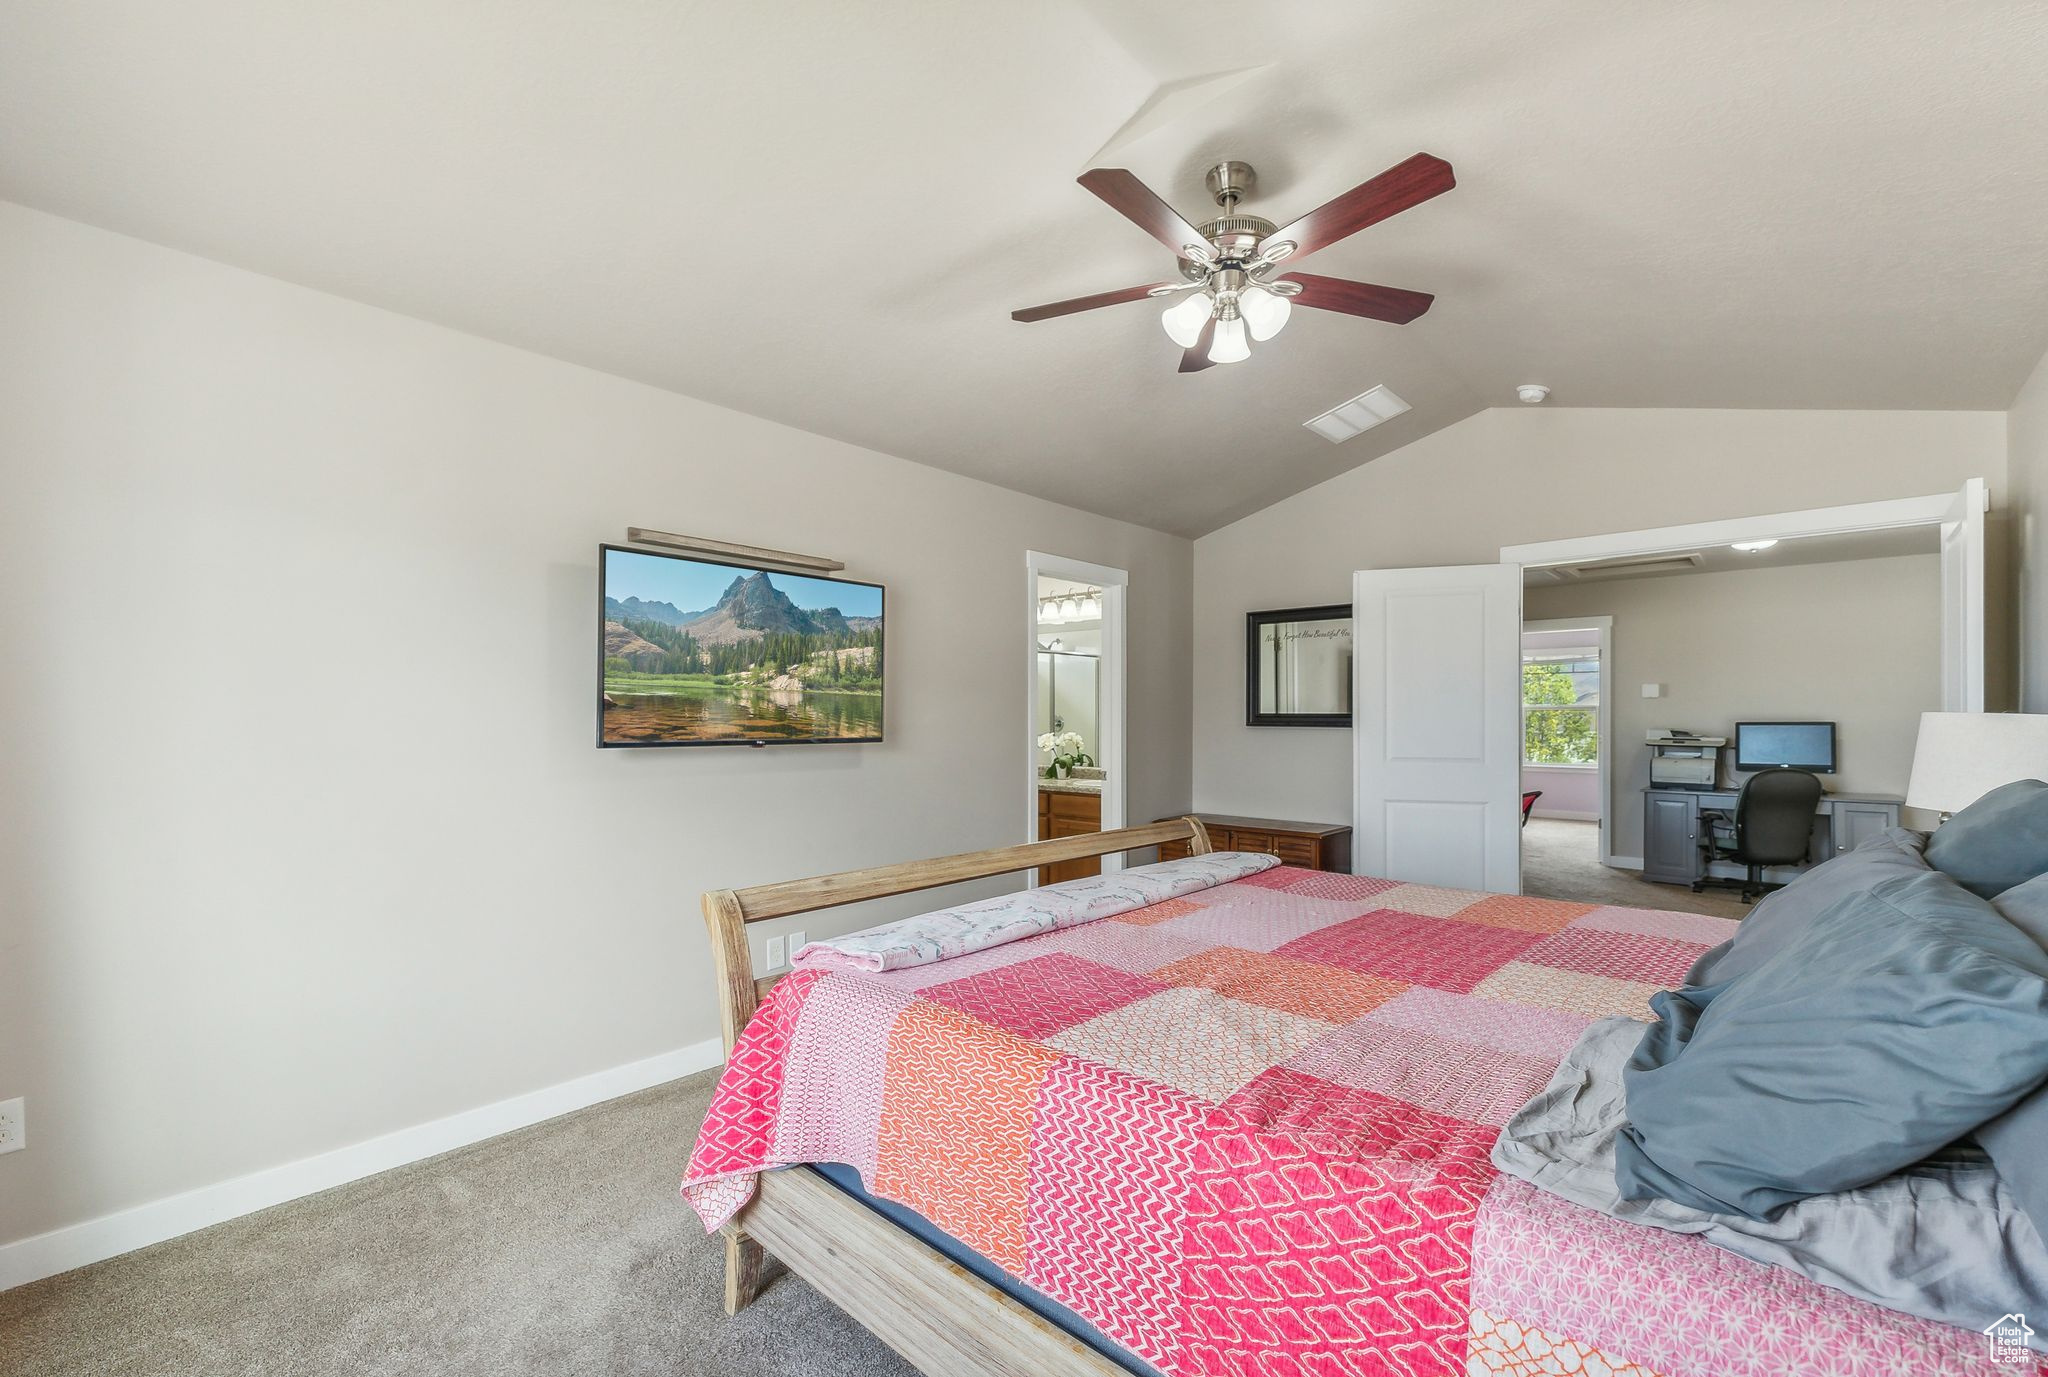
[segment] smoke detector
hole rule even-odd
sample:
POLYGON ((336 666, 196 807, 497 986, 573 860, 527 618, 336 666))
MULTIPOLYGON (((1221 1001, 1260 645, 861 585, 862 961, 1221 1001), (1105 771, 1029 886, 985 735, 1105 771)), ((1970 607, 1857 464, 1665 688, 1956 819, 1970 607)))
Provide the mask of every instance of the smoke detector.
POLYGON ((1541 404, 1546 400, 1551 390, 1546 386, 1535 384, 1524 384, 1517 387, 1516 391, 1519 400, 1526 404, 1541 404))

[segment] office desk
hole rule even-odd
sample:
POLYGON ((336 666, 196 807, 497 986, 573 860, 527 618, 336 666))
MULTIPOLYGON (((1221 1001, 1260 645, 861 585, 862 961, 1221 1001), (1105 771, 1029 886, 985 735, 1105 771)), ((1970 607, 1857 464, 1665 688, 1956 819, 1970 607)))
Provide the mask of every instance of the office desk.
MULTIPOLYGON (((1732 823, 1739 791, 1733 789, 1692 791, 1644 787, 1644 880, 1689 885, 1708 875, 1739 877, 1744 869, 1726 860, 1708 867, 1702 850, 1702 814, 1724 813, 1732 823)), ((1899 826, 1903 798, 1894 794, 1823 793, 1816 810, 1807 865, 1814 865, 1856 847, 1885 829, 1899 826)), ((1766 873, 1787 867, 1768 867, 1766 873)))

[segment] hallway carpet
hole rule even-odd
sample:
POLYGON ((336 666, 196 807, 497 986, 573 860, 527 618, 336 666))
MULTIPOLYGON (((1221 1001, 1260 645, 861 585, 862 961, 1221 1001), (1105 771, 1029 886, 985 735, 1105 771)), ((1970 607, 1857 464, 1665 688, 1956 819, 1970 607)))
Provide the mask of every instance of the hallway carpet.
POLYGON ((663 1377, 913 1377, 909 1367, 803 1282, 778 1270, 760 1300, 733 1320, 722 1314, 722 1252, 676 1191, 717 1073, 707 1072, 0 1295, 0 1370, 13 1377, 541 1377, 659 1374, 663 1377))
POLYGON ((1644 882, 1635 871, 1610 868, 1599 863, 1598 823, 1533 817, 1522 831, 1524 892, 1530 895, 1628 907, 1677 910, 1740 919, 1751 909, 1731 890, 1713 888, 1695 896, 1688 887, 1644 882))

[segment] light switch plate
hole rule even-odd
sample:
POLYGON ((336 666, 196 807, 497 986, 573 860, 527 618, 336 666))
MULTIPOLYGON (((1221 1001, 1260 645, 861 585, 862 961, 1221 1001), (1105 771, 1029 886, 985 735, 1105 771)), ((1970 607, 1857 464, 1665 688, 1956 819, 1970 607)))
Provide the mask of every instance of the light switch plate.
POLYGON ((787 935, 787 956, 791 961, 806 943, 806 936, 803 930, 794 930, 787 935))
POLYGON ((1651 699, 1663 697, 1664 685, 1660 683, 1644 683, 1641 687, 1642 698, 1651 699))
POLYGON ((25 1100, 21 1097, 0 1101, 0 1154, 22 1150, 26 1147, 25 1126, 25 1100))

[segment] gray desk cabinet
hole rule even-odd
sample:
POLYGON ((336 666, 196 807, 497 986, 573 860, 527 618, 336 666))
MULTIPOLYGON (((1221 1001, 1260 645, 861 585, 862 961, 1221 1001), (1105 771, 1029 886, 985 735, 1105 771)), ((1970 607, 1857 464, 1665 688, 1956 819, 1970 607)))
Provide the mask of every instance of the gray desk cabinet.
MULTIPOLYGON (((1709 873, 1702 845, 1705 838, 1703 814, 1718 813, 1732 820, 1739 794, 1733 790, 1695 791, 1644 788, 1644 880, 1690 885, 1709 873)), ((1817 807, 1807 865, 1814 865, 1857 847, 1884 830, 1900 825, 1902 798, 1890 795, 1860 794, 1825 794, 1817 807)), ((1741 868, 1725 861, 1714 865, 1716 875, 1739 876, 1741 868)))
POLYGON ((1854 849, 1886 830, 1900 825, 1901 802, 1839 799, 1824 800, 1823 807, 1832 802, 1829 834, 1833 854, 1840 854, 1854 849))
POLYGON ((1644 879, 1657 882, 1690 885, 1703 873, 1703 855, 1699 845, 1700 795, 1690 792, 1646 790, 1644 796, 1644 879))

